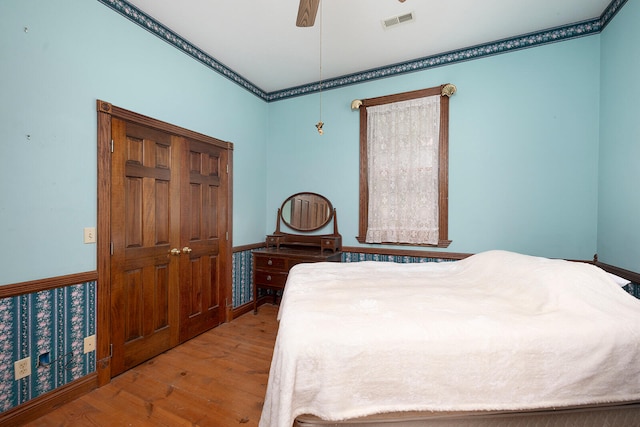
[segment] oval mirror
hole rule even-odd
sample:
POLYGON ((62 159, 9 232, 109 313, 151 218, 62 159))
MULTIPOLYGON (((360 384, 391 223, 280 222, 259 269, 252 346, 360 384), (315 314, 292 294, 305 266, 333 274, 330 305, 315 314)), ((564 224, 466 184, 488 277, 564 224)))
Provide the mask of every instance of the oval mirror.
POLYGON ((312 231, 323 227, 331 220, 333 212, 333 208, 329 200, 319 194, 307 192, 303 192, 292 195, 283 202, 281 209, 281 217, 285 224, 292 229, 299 231, 312 231))

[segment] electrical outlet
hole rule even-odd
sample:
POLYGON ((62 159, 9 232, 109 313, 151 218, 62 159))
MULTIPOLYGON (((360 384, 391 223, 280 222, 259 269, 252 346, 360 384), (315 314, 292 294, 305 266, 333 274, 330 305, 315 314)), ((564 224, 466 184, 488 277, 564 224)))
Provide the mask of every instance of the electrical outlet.
POLYGON ((15 379, 16 381, 28 376, 31 375, 31 357, 27 357, 17 361, 14 363, 15 375, 15 379))
POLYGON ((84 242, 85 244, 90 243, 96 243, 96 231, 95 227, 85 227, 84 230, 84 242))
POLYGON ((90 336, 84 338, 84 353, 87 353, 95 350, 96 348, 96 338, 95 334, 90 336))

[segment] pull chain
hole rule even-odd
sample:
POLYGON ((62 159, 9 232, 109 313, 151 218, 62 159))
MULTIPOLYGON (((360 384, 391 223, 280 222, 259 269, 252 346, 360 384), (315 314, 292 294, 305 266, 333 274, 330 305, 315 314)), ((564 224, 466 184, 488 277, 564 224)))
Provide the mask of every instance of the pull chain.
POLYGON ((320 0, 320 23, 319 21, 320 29, 320 37, 319 46, 320 50, 319 55, 319 71, 320 75, 319 90, 319 114, 320 118, 319 122, 315 125, 319 134, 323 135, 324 131, 323 131, 322 110, 322 88, 323 84, 322 61, 322 53, 323 25, 323 2, 324 1, 320 0))

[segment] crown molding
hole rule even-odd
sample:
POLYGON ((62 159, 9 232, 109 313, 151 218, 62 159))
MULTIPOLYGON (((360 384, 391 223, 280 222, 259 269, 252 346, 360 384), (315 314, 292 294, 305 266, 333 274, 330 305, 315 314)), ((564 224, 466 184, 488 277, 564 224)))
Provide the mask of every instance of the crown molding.
POLYGON ((183 38, 152 18, 136 7, 123 0, 97 0, 100 2, 155 35, 161 39, 237 84, 257 96, 265 100, 267 99, 267 93, 243 77, 204 52, 183 38))
POLYGON ((481 58, 586 36, 600 33, 628 0, 612 0, 600 17, 585 21, 462 49, 377 68, 322 81, 271 92, 264 91, 237 73, 222 64, 140 10, 124 0, 97 0, 153 34, 267 102, 271 102, 364 82, 481 58))

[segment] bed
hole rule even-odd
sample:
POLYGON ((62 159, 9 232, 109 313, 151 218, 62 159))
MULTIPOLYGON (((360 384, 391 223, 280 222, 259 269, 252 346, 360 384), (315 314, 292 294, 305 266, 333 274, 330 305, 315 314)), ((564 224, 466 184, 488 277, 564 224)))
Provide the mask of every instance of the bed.
POLYGON ((640 425, 640 301, 625 292, 611 275, 590 264, 543 258, 502 251, 487 251, 456 262, 403 264, 376 262, 301 264, 291 268, 278 314, 279 324, 260 427, 363 426, 467 426, 580 425, 640 425))

